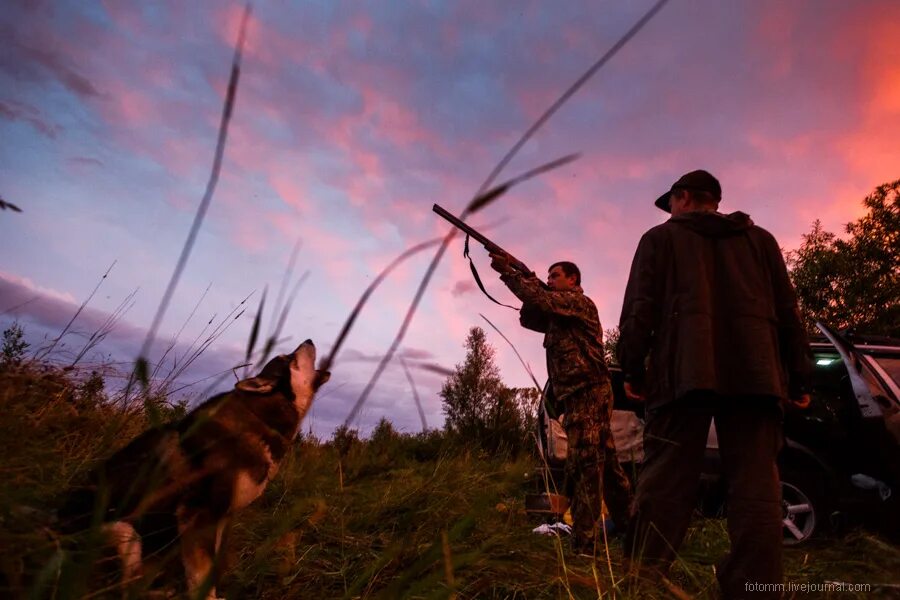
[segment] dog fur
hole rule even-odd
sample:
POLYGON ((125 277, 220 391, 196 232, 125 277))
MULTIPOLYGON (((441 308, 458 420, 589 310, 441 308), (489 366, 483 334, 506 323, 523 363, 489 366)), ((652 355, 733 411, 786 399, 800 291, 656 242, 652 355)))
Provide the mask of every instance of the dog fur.
POLYGON ((69 532, 99 526, 102 535, 114 546, 121 561, 124 581, 140 578, 143 558, 151 548, 160 548, 178 539, 189 592, 193 597, 206 588, 208 598, 215 598, 215 569, 230 518, 261 495, 289 449, 318 388, 330 375, 315 369, 315 347, 309 339, 291 353, 273 358, 256 377, 237 382, 234 389, 207 400, 179 422, 149 429, 103 463, 91 474, 88 485, 73 491, 59 513, 60 521, 69 532))

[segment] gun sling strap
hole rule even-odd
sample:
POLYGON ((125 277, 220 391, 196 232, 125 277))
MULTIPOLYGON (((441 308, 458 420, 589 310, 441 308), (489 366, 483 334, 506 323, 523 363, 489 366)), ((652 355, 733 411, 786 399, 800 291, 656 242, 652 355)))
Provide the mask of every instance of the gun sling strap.
POLYGON ((470 269, 479 288, 484 294, 487 297, 496 304, 518 311, 520 309, 500 302, 490 295, 485 288, 472 259, 471 258, 469 248, 469 242, 470 236, 467 234, 465 238, 463 256, 468 259, 470 265, 470 269))

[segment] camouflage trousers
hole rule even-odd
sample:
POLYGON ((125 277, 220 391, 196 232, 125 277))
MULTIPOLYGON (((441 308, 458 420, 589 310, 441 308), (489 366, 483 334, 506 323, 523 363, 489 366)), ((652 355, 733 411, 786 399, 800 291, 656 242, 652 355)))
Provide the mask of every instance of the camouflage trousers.
POLYGON ((599 385, 575 392, 565 399, 565 427, 568 440, 568 453, 566 465, 566 489, 573 521, 573 541, 577 548, 590 552, 598 540, 602 543, 602 535, 599 531, 601 519, 601 498, 605 500, 614 524, 619 531, 624 531, 628 525, 632 499, 632 492, 630 482, 619 463, 610 427, 613 397, 610 382, 606 382, 599 385))

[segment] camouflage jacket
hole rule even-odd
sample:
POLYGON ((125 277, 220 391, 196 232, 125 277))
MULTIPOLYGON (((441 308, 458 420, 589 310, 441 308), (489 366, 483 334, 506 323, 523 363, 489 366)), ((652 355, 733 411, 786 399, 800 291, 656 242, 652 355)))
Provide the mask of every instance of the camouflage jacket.
POLYGON ((579 390, 606 382, 609 376, 605 361, 602 340, 602 330, 597 310, 592 300, 585 295, 580 287, 565 291, 548 290, 534 274, 526 275, 513 271, 500 277, 507 286, 524 304, 520 312, 520 322, 525 327, 545 334, 543 344, 546 350, 548 374, 556 401, 561 402, 579 390))

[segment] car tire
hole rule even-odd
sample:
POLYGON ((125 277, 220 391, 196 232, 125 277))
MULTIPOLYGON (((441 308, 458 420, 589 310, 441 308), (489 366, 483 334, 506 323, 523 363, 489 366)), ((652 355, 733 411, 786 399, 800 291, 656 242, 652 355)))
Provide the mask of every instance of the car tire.
POLYGON ((816 472, 786 469, 781 473, 783 541, 784 546, 795 546, 803 544, 826 529, 826 514, 824 484, 823 480, 816 472))

